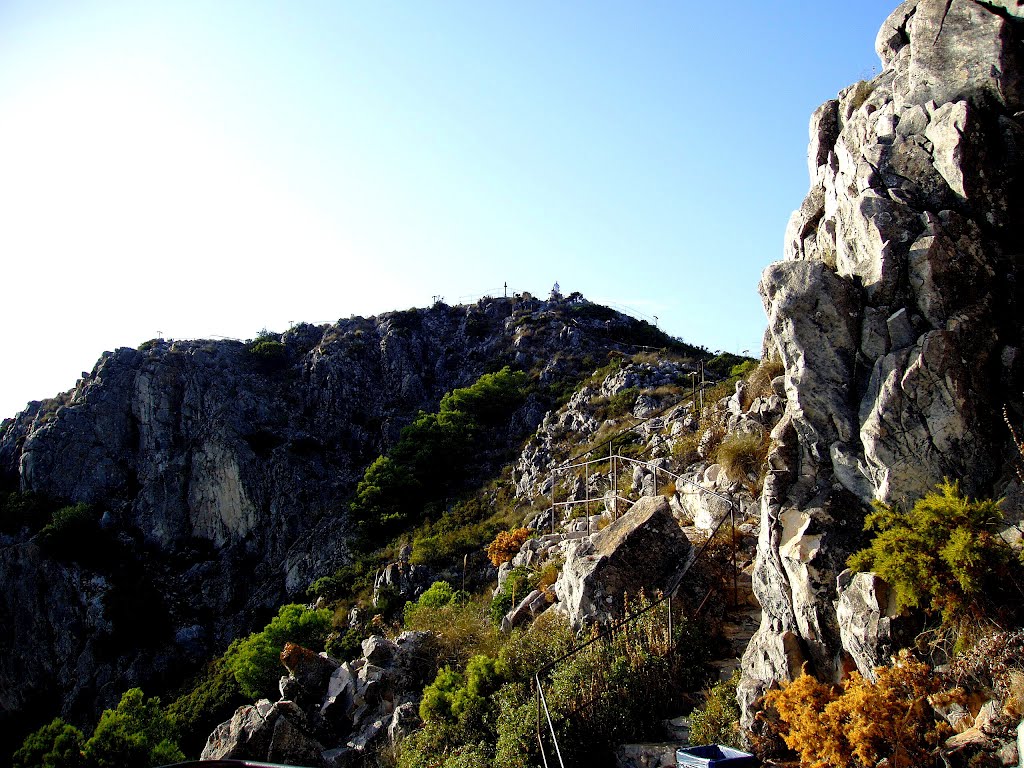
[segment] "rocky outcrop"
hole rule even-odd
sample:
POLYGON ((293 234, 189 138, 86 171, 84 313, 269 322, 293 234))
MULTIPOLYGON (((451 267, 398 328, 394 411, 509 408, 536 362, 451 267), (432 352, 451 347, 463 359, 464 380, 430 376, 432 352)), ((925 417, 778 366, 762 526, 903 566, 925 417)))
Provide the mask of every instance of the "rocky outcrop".
POLYGON ((281 699, 274 703, 264 699, 255 704, 240 707, 229 720, 216 727, 202 752, 202 760, 233 759, 327 768, 356 763, 385 741, 393 744, 419 722, 416 705, 430 672, 431 638, 427 633, 405 632, 392 641, 379 635, 364 639, 362 658, 343 663, 289 643, 280 656, 289 674, 281 679, 281 699))
POLYGON ((810 125, 809 168, 812 188, 787 228, 784 259, 765 270, 760 287, 769 320, 764 353, 779 356, 785 365, 786 414, 773 433, 772 474, 766 482, 754 588, 764 609, 762 626, 746 651, 740 695, 748 717, 755 699, 767 686, 798 673, 805 663, 822 678, 834 678, 846 667, 868 663, 836 610, 838 576, 850 551, 858 546, 863 515, 871 501, 910 503, 945 477, 960 478, 971 495, 1000 496, 1007 485, 1010 447, 999 415, 1005 402, 1019 420, 1024 332, 1018 296, 1024 246, 1024 124, 1020 121, 1024 102, 1024 11, 1018 3, 965 0, 913 0, 902 3, 883 25, 875 45, 884 67, 878 78, 849 87, 814 113, 810 125))
POLYGON ((643 497, 624 515, 607 527, 591 536, 570 543, 566 550, 565 564, 554 586, 561 610, 566 612, 572 625, 577 628, 589 622, 622 618, 622 594, 638 595, 643 590, 669 589, 675 586, 671 581, 687 562, 692 553, 690 542, 672 515, 666 497, 643 497), (643 568, 638 569, 637 563, 643 563, 643 568))

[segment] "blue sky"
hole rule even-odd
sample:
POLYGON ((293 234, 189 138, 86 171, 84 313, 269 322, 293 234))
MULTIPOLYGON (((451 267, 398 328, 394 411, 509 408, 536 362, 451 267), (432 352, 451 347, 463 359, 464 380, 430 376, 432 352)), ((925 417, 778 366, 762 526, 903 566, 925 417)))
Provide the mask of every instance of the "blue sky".
POLYGON ((428 305, 436 294, 453 304, 509 290, 546 294, 553 284, 652 318, 670 333, 713 349, 758 351, 766 320, 755 288, 762 269, 780 256, 786 220, 807 191, 807 121, 813 109, 840 89, 877 71, 873 37, 896 2, 518 2, 89 2, 4 0, 0 7, 0 326, 5 371, 0 383, 0 417, 70 387, 104 350, 137 345, 148 338, 252 337, 260 330, 428 305))

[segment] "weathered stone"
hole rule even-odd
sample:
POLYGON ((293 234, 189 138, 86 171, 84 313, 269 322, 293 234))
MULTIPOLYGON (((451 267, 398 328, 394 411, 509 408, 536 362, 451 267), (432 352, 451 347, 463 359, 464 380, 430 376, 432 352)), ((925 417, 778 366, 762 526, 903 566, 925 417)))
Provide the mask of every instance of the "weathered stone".
POLYGON ((322 756, 325 747, 301 728, 289 717, 281 716, 275 721, 267 753, 264 759, 270 762, 287 765, 300 765, 312 768, 320 768, 325 765, 322 756))
POLYGON ((231 719, 219 725, 210 736, 200 758, 204 760, 225 759, 234 759, 265 760, 273 738, 274 726, 280 714, 267 700, 263 700, 256 705, 246 705, 236 710, 231 719))
POLYGON ((910 617, 901 617, 897 607, 895 594, 881 578, 870 572, 855 573, 846 569, 838 577, 837 591, 839 597, 836 613, 843 648, 851 658, 859 672, 867 679, 872 681, 876 679, 874 668, 888 664, 895 651, 907 645, 913 639, 911 630, 916 628, 910 617))
POLYGON ((397 650, 397 645, 381 635, 372 635, 362 641, 361 645, 363 656, 369 664, 378 665, 378 666, 386 664, 392 660, 397 650))
POLYGON ((848 574, 840 596, 835 583, 852 548, 863 545, 858 533, 871 501, 909 505, 945 477, 961 479, 969 495, 999 497, 1007 490, 1008 468, 998 410, 1024 388, 1024 373, 1009 350, 1024 333, 1015 286, 1021 278, 1024 233, 1018 212, 1024 208, 1024 131, 1019 122, 1022 94, 1020 3, 965 0, 915 0, 901 4, 884 23, 875 43, 885 69, 874 79, 849 87, 814 113, 808 156, 811 179, 809 193, 787 227, 783 261, 766 268, 760 287, 769 320, 764 353, 778 353, 785 367, 786 413, 775 428, 763 493, 754 589, 763 609, 761 626, 746 651, 740 693, 746 725, 751 723, 752 704, 767 687, 792 676, 804 662, 823 680, 837 680, 851 661, 865 673, 884 656, 889 609, 867 585, 854 585, 848 574))
POLYGON ((393 746, 408 735, 420 724, 420 720, 417 706, 409 701, 395 708, 387 731, 389 743, 393 746))
POLYGON ((654 590, 668 587, 673 577, 685 564, 691 552, 691 545, 670 513, 667 498, 660 496, 642 498, 624 515, 605 529, 568 547, 565 564, 554 587, 560 603, 575 627, 592 620, 604 620, 621 614, 623 593, 637 594, 642 589, 649 594, 654 590))

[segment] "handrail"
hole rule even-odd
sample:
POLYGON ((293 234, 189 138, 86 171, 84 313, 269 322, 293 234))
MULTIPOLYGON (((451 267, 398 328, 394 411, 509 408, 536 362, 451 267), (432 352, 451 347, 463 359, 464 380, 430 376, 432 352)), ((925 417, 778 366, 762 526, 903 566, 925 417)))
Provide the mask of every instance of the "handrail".
MULTIPOLYGON (((667 617, 668 640, 671 648, 673 627, 672 602, 681 586, 686 575, 693 565, 701 558, 728 517, 732 521, 733 537, 734 601, 736 597, 735 502, 719 494, 713 494, 729 502, 729 514, 722 515, 706 539, 673 579, 669 587, 661 597, 562 655, 538 668, 534 675, 534 680, 537 692, 537 736, 542 758, 545 768, 550 768, 544 748, 541 730, 541 710, 543 710, 559 762, 559 768, 565 768, 555 730, 543 691, 542 676, 566 660, 574 656, 593 644, 608 638, 667 602, 668 606, 667 617)), ((707 601, 706 595, 700 606, 707 601)))
MULTIPOLYGON (((728 514, 722 514, 706 539, 672 579, 666 592, 661 597, 557 658, 539 667, 533 676, 537 694, 537 737, 544 768, 550 768, 542 734, 542 710, 548 727, 560 768, 565 768, 555 729, 543 690, 542 676, 593 644, 608 638, 667 602, 667 623, 669 647, 671 652, 673 627, 672 602, 691 567, 700 560, 728 517, 733 527, 732 553, 734 602, 738 601, 736 562, 735 517, 736 503, 732 498, 709 489, 690 479, 681 476, 655 464, 653 458, 643 461, 611 452, 611 447, 616 440, 683 403, 697 399, 695 394, 663 408, 652 415, 622 430, 598 445, 593 446, 570 458, 564 463, 551 468, 551 523, 554 530, 556 510, 580 504, 590 504, 589 485, 586 486, 587 498, 556 502, 555 497, 556 489, 555 474, 609 461, 609 494, 600 498, 615 500, 615 515, 619 501, 630 501, 618 494, 615 460, 646 467, 655 476, 655 493, 657 489, 657 471, 664 472, 676 482, 681 481, 698 491, 728 503, 728 514), (609 445, 609 456, 579 462, 575 460, 594 453, 609 445)), ((701 396, 706 385, 701 382, 701 396)), ((708 600, 706 595, 700 607, 708 600)), ((727 377, 721 381, 728 381, 733 377, 727 377)))

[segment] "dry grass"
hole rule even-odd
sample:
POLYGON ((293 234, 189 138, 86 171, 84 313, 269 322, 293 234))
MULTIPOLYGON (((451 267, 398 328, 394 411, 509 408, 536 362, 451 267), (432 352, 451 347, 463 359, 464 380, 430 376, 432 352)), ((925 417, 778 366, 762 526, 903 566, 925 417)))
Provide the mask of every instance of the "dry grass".
POLYGON ((1004 712, 1012 718, 1017 719, 1024 717, 1024 669, 1012 669, 1007 674, 1007 693, 1004 702, 1004 712))
POLYGON ((700 434, 699 432, 690 432, 679 436, 675 439, 672 449, 672 456, 681 466, 686 467, 698 461, 699 457, 697 450, 700 434))
POLYGON ((761 397, 768 398, 772 393, 771 381, 784 373, 784 367, 781 361, 773 359, 762 359, 758 366, 749 374, 746 380, 747 384, 742 403, 744 410, 748 408, 756 398, 761 397))
POLYGON ((770 436, 763 430, 758 433, 736 433, 726 436, 716 451, 716 461, 724 467, 728 477, 735 482, 743 482, 752 493, 758 493, 763 483, 766 459, 770 445, 770 436))

